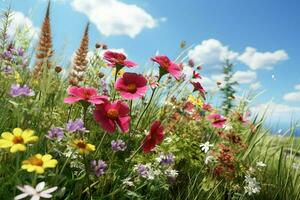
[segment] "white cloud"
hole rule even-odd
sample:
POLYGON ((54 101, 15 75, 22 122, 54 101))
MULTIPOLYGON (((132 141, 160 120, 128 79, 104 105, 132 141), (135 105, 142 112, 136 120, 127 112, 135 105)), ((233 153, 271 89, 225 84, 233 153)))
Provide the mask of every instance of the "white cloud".
POLYGON ((210 77, 203 76, 201 80, 199 81, 203 86, 204 89, 210 92, 214 92, 218 90, 219 88, 217 86, 216 82, 209 78, 210 77))
MULTIPOLYGON (((240 84, 248 84, 256 80, 257 77, 256 72, 248 70, 249 71, 237 71, 233 74, 232 81, 236 81, 240 84)), ((215 82, 219 82, 223 83, 225 78, 225 75, 223 74, 215 74, 211 76, 211 79, 215 81, 215 82)))
POLYGON ((8 34, 9 36, 13 36, 16 32, 16 30, 27 30, 28 32, 29 37, 37 38, 39 30, 39 28, 35 27, 30 19, 21 12, 15 11, 13 12, 12 13, 12 20, 10 25, 8 29, 8 34))
POLYGON ((71 4, 75 10, 84 13, 88 17, 91 22, 95 24, 97 28, 102 34, 106 36, 115 35, 127 35, 133 38, 139 34, 144 28, 153 28, 157 26, 157 22, 151 15, 141 8, 136 5, 132 4, 128 4, 121 2, 117 0, 73 0, 71 4))
POLYGON ((236 71, 233 76, 233 81, 237 81, 240 84, 248 84, 256 80, 257 77, 256 72, 248 70, 249 71, 236 71))
POLYGON ((262 86, 260 82, 257 82, 250 84, 250 88, 253 90, 257 90, 261 88, 262 86))
POLYGON ((278 62, 283 61, 288 59, 288 54, 283 50, 279 50, 272 52, 258 52, 255 48, 249 47, 248 46, 245 50, 245 52, 238 57, 238 60, 247 65, 252 69, 254 70, 261 69, 272 69, 278 62))
POLYGON ((284 100, 289 101, 300 102, 300 91, 296 91, 298 92, 291 92, 284 95, 283 98, 284 100))
POLYGON ((294 86, 295 90, 300 90, 300 84, 296 84, 298 85, 295 85, 295 88, 294 86))
POLYGON ((296 120, 300 120, 300 107, 295 107, 284 104, 279 104, 272 102, 270 103, 265 103, 257 105, 256 105, 251 108, 250 109, 253 114, 257 114, 260 116, 261 116, 265 113, 267 118, 269 122, 273 123, 277 123, 279 121, 288 122, 293 118, 296 120))
POLYGON ((225 75, 223 74, 215 74, 211 76, 211 79, 215 81, 215 82, 219 82, 223 83, 225 78, 225 75))
POLYGON ((294 88, 296 91, 291 92, 284 94, 283 98, 285 101, 296 102, 300 102, 300 84, 298 84, 294 86, 294 88))
POLYGON ((192 59, 196 65, 200 65, 198 64, 204 65, 204 67, 211 68, 217 68, 222 66, 223 62, 227 59, 232 60, 237 58, 238 54, 238 53, 231 51, 228 46, 224 46, 221 42, 215 39, 209 39, 203 41, 188 52, 189 59, 192 59))

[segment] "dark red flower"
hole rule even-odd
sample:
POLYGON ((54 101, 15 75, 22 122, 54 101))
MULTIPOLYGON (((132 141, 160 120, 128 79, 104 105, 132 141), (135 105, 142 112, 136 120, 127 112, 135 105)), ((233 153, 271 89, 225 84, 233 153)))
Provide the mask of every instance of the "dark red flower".
POLYGON ((146 137, 142 142, 142 148, 144 152, 150 152, 155 146, 163 141, 164 137, 164 130, 163 126, 162 126, 160 121, 154 121, 151 126, 149 134, 146 137))
POLYGON ((192 82, 191 80, 191 83, 193 86, 194 87, 193 92, 198 91, 205 101, 206 98, 205 97, 206 92, 200 83, 201 82, 192 82))
POLYGON ((209 104, 203 104, 202 109, 209 112, 213 110, 212 106, 209 104))
POLYGON ((104 54, 104 58, 107 62, 108 60, 108 66, 113 67, 119 66, 123 67, 126 66, 130 68, 131 67, 135 67, 137 64, 132 61, 127 60, 125 54, 116 52, 108 51, 107 50, 104 54))
POLYGON ((198 73, 195 71, 193 71, 193 78, 195 79, 200 78, 201 79, 202 78, 199 73, 198 73))
POLYGON ((191 58, 190 60, 189 58, 188 65, 193 68, 194 66, 194 62, 191 58))

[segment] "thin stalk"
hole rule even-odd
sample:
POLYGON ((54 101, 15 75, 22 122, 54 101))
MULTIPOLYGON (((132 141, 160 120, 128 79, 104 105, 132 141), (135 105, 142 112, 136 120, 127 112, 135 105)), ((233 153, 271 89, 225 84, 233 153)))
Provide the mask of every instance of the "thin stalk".
MULTIPOLYGON (((154 96, 155 92, 158 87, 157 87, 153 89, 152 92, 150 99, 147 105, 143 111, 139 118, 136 126, 135 129, 137 129, 142 118, 149 107, 151 103, 154 96)), ((158 84, 160 81, 162 76, 160 76, 157 82, 158 84)))

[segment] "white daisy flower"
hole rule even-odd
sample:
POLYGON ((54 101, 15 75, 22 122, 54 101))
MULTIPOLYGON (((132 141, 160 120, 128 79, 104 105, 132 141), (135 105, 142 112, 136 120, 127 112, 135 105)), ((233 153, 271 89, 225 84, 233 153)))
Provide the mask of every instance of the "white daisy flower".
POLYGON ((210 144, 207 140, 207 142, 200 144, 200 147, 203 152, 206 153, 209 151, 210 147, 213 147, 213 144, 210 144))
POLYGON ((24 193, 17 195, 14 199, 14 200, 18 200, 23 199, 29 196, 30 197, 31 195, 31 199, 29 200, 38 200, 41 198, 51 198, 52 196, 52 194, 51 193, 55 191, 59 187, 54 187, 47 189, 45 189, 45 182, 41 182, 37 184, 35 188, 29 185, 19 186, 17 186, 18 189, 24 193))

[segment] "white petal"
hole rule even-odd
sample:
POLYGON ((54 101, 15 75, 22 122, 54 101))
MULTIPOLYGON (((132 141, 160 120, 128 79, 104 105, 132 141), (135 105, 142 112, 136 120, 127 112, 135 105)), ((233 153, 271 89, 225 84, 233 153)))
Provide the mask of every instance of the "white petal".
POLYGON ((41 193, 45 193, 43 194, 47 193, 51 193, 55 191, 55 189, 56 191, 58 187, 53 187, 51 188, 50 188, 46 190, 45 190, 41 193))
POLYGON ((47 198, 51 198, 52 196, 52 195, 47 193, 41 192, 40 195, 40 197, 47 198))
POLYGON ((25 191, 24 187, 20 186, 17 186, 18 189, 24 193, 26 193, 26 189, 25 191))
POLYGON ((23 193, 19 195, 17 195, 14 199, 14 200, 18 200, 26 198, 28 195, 27 193, 23 193))
POLYGON ((35 195, 36 193, 36 192, 35 188, 34 188, 29 185, 25 185, 24 188, 26 193, 30 195, 35 195))
POLYGON ((43 190, 45 186, 45 182, 44 181, 37 184, 35 189, 36 189, 37 192, 39 192, 43 190))
POLYGON ((40 198, 40 197, 37 193, 35 196, 34 194, 30 200, 39 200, 40 198))

